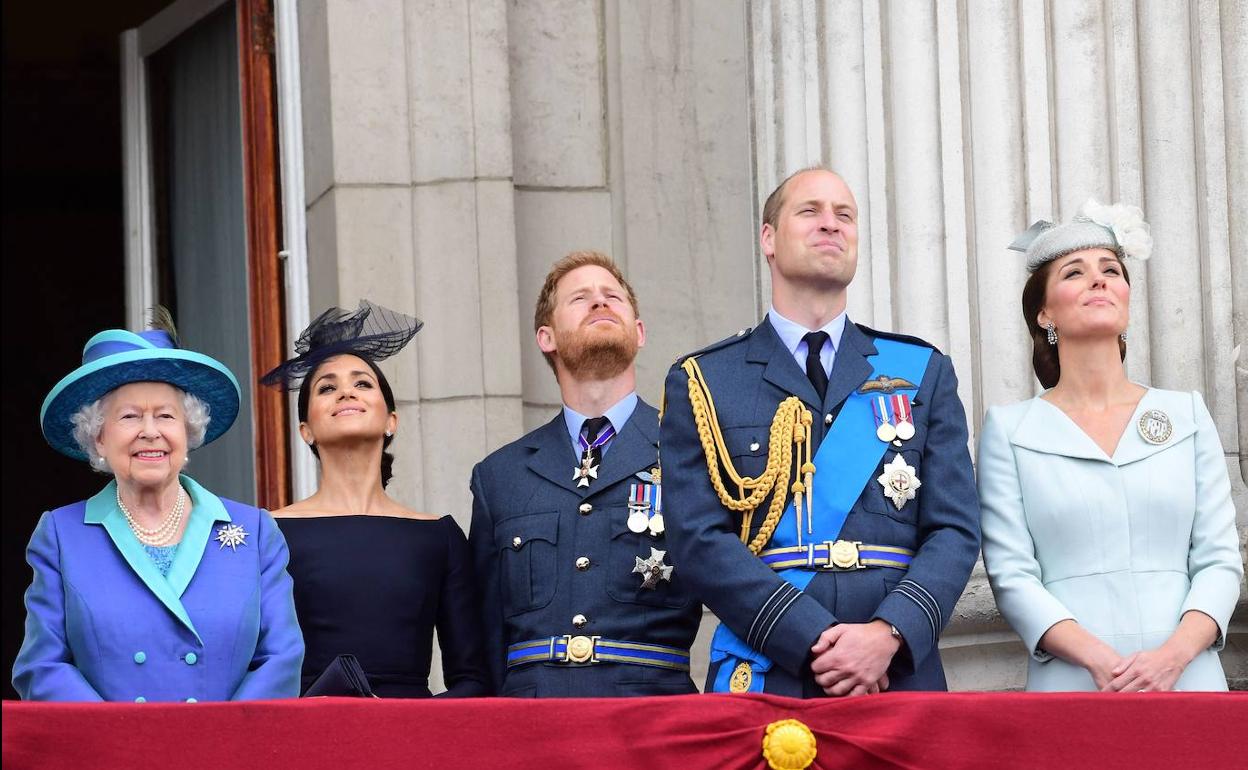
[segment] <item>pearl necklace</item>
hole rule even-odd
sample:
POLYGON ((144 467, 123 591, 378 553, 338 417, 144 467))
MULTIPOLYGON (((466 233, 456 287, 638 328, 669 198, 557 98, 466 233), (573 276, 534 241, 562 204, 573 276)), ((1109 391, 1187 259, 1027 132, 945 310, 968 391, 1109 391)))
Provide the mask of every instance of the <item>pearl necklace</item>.
POLYGON ((118 485, 116 501, 134 535, 143 545, 158 546, 165 546, 171 544, 179 529, 185 512, 186 494, 183 488, 179 484, 178 495, 172 510, 162 521, 159 526, 153 529, 148 529, 141 526, 122 500, 118 485))

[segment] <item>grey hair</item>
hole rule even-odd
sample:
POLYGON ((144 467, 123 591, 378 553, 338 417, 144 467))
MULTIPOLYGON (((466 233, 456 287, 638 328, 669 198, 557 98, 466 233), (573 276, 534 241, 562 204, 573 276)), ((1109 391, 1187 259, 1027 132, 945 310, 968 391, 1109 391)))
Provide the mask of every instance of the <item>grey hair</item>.
MULTIPOLYGON (((107 393, 104 397, 82 407, 69 418, 74 426, 73 437, 81 450, 87 457, 92 469, 102 473, 111 473, 110 469, 105 458, 98 453, 95 446, 103 425, 105 411, 104 402, 108 397, 107 393)), ((188 452, 197 448, 203 444, 207 428, 211 419, 209 404, 192 394, 178 389, 182 397, 182 404, 185 416, 188 452)))

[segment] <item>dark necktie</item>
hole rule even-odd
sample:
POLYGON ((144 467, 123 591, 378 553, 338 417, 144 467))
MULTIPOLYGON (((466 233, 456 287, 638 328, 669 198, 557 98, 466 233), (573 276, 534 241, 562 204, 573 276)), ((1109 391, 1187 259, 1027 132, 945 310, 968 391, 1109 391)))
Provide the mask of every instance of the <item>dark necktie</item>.
POLYGON ((587 443, 591 445, 593 444, 601 432, 609 423, 608 417, 602 416, 601 417, 589 418, 584 421, 582 430, 585 434, 587 443))
POLYGON ((825 399, 828 383, 828 377, 823 367, 820 356, 823 346, 829 340, 829 335, 822 331, 806 333, 803 338, 808 347, 806 362, 806 373, 817 393, 821 402, 825 399))
POLYGON ((580 463, 574 471, 573 479, 577 484, 577 488, 588 488, 592 479, 597 478, 597 467, 601 461, 603 445, 610 441, 614 434, 606 416, 594 418, 584 420, 582 431, 584 435, 579 437, 578 443, 583 447, 580 463))
POLYGON ((585 436, 586 448, 582 458, 592 458, 592 463, 596 464, 601 462, 603 447, 594 443, 601 437, 603 438, 602 444, 606 443, 612 437, 602 435, 609 429, 610 421, 606 416, 586 419, 583 424, 583 432, 585 436))

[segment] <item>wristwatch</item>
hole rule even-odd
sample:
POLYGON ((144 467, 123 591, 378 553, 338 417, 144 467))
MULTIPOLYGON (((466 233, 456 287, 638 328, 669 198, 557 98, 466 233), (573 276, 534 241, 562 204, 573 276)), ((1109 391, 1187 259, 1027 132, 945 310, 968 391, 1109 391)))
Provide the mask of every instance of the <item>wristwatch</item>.
POLYGON ((900 642, 904 642, 904 638, 900 632, 895 625, 890 624, 889 626, 892 637, 896 638, 900 642))

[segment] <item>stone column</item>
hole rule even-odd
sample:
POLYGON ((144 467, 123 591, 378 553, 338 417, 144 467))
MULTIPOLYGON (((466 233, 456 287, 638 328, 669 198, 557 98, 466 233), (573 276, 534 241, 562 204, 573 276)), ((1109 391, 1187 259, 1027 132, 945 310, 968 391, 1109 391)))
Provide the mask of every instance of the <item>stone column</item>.
POLYGON ((392 450, 397 457, 391 493, 413 509, 454 515, 466 530, 470 517, 469 472, 474 462, 521 432, 521 406, 507 15, 505 0, 323 0, 300 5, 311 314, 335 303, 352 309, 360 297, 422 317, 426 325, 411 347, 383 365, 399 399, 400 428, 392 450))

